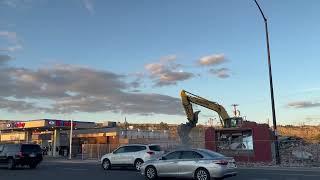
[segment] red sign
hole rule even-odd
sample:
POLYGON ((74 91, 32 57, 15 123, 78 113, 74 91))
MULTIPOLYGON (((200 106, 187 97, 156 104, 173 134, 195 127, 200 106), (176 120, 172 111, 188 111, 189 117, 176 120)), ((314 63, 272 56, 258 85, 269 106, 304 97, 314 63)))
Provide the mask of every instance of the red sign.
POLYGON ((25 123, 23 122, 15 122, 13 123, 7 124, 7 128, 24 128, 25 127, 25 123))
POLYGON ((16 122, 15 124, 14 122, 14 127, 19 128, 24 128, 25 127, 25 123, 23 122, 16 122))
MULTIPOLYGON (((56 120, 55 124, 57 125, 55 126, 64 127, 71 127, 71 121, 68 121, 56 120)), ((74 122, 72 124, 74 128, 76 125, 76 123, 74 122)))
MULTIPOLYGON (((64 126, 71 127, 71 122, 65 121, 63 124, 64 126)), ((76 123, 73 122, 72 125, 74 128, 76 125, 76 123)))

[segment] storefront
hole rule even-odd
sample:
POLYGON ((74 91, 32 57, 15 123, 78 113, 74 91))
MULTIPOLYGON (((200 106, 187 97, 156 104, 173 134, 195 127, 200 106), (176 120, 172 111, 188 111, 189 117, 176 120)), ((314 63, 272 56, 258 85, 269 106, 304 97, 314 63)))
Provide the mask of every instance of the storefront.
MULTIPOLYGON (((2 129, 0 129, 1 133, 0 134, 0 142, 17 143, 36 143, 40 145, 48 155, 57 156, 57 154, 61 152, 61 149, 67 149, 69 142, 69 132, 71 128, 71 121, 66 120, 46 119, 38 119, 40 120, 24 121, 6 121, 5 125, 2 124, 2 129)), ((95 122, 90 122, 72 121, 72 126, 74 130, 86 129, 90 129, 95 127, 95 122)))

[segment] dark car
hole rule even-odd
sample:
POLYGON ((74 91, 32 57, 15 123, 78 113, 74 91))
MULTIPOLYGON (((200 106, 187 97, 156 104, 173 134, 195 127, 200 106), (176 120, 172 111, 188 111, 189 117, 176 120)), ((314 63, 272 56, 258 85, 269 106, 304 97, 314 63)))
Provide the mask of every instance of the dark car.
POLYGON ((17 166, 23 166, 27 165, 32 169, 36 168, 39 163, 43 160, 42 151, 39 145, 33 144, 0 144, 0 165, 7 165, 8 169, 13 169, 17 166))

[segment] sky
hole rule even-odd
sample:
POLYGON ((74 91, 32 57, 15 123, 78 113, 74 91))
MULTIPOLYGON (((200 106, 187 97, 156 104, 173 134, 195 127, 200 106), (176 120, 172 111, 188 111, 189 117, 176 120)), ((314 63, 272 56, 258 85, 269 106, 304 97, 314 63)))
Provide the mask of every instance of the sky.
MULTIPOLYGON (((61 119, 72 119, 84 121, 124 121, 125 117, 129 123, 183 123, 187 120, 180 99, 180 91, 184 89, 218 103, 224 107, 232 115, 232 104, 239 104, 238 109, 246 119, 260 123, 272 122, 265 31, 262 17, 253 0, 204 0, 200 1, 190 0, 72 0, 0 0, 0 119, 27 120, 44 118, 61 119)), ((276 112, 278 124, 320 124, 320 80, 319 62, 320 23, 316 23, 320 17, 320 1, 316 0, 305 1, 301 0, 260 0, 259 2, 268 20, 276 112)), ((201 110, 198 122, 204 124, 212 117, 218 124, 218 114, 198 106, 194 106, 194 110, 201 110)))

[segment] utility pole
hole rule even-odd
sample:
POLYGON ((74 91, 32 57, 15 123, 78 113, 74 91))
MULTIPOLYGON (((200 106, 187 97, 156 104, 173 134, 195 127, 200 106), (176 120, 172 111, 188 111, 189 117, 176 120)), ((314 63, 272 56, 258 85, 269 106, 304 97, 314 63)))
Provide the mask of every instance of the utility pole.
POLYGON ((273 125, 274 129, 275 145, 276 160, 276 164, 281 164, 279 149, 278 140, 277 125, 276 120, 276 116, 274 98, 273 83, 272 74, 271 59, 270 50, 269 39, 268 26, 267 19, 264 14, 260 6, 257 1, 258 0, 255 0, 255 2, 264 20, 266 37, 267 50, 268 56, 268 61, 269 79, 270 90, 271 100, 272 109, 273 125))
POLYGON ((238 116, 237 115, 237 106, 239 106, 239 104, 232 104, 234 111, 234 117, 238 116))
POLYGON ((124 121, 125 127, 125 138, 127 138, 128 128, 128 123, 126 119, 126 116, 125 118, 125 123, 124 121))
POLYGON ((72 144, 73 130, 73 121, 71 118, 70 124, 71 122, 70 126, 70 130, 69 143, 69 160, 73 159, 72 158, 72 144))

